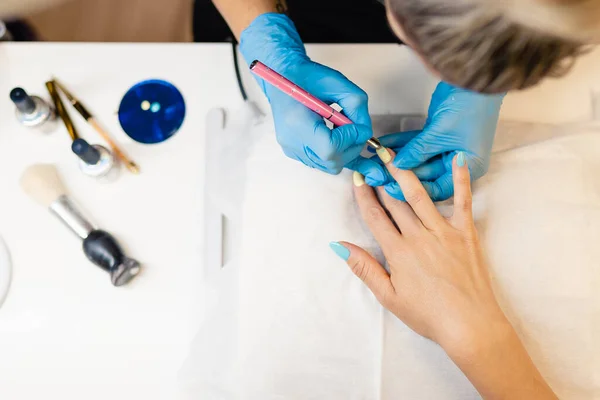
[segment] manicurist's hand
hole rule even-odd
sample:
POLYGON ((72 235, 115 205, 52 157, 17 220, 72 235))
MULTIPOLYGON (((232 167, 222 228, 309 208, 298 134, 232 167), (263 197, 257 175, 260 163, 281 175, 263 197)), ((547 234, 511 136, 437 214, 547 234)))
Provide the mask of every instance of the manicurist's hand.
MULTIPOLYGON (((435 201, 441 201, 450 198, 454 192, 452 172, 452 161, 458 152, 462 151, 470 169, 471 177, 474 181, 483 176, 487 171, 501 106, 504 95, 492 95, 480 94, 441 82, 433 93, 428 112, 428 117, 423 130, 390 134, 379 138, 382 144, 398 153, 393 163, 397 168, 413 170, 422 182, 429 196, 435 201)), ((404 193, 390 175, 382 184, 389 195, 397 199, 404 200, 404 193)), ((378 182, 381 172, 374 168, 360 165, 367 161, 358 160, 359 170, 365 172, 367 183, 378 182)))
MULTIPOLYGON (((262 80, 257 79, 272 107, 277 139, 286 155, 307 165, 335 175, 358 157, 367 140, 372 136, 372 130, 365 92, 339 72, 310 60, 292 21, 285 14, 271 13, 258 15, 241 34, 240 49, 248 64, 257 59, 326 103, 337 103, 342 107, 344 114, 355 123, 330 130, 321 117, 298 102, 262 80)), ((373 161, 367 159, 361 165, 363 172, 373 167, 373 161)), ((375 168, 373 179, 383 182, 383 174, 375 168)))
POLYGON ((499 306, 494 295, 486 262, 473 221, 469 170, 464 152, 460 152, 451 162, 455 191, 453 216, 447 220, 439 213, 424 187, 413 172, 396 168, 392 162, 395 153, 386 149, 378 153, 390 175, 404 194, 406 202, 394 199, 383 188, 373 189, 366 184, 359 173, 354 173, 354 191, 361 214, 383 251, 389 267, 389 273, 366 250, 346 242, 334 242, 330 245, 336 253, 346 260, 353 273, 367 285, 381 304, 417 333, 437 342, 463 371, 485 399, 552 399, 556 398, 537 370, 512 327, 499 306))

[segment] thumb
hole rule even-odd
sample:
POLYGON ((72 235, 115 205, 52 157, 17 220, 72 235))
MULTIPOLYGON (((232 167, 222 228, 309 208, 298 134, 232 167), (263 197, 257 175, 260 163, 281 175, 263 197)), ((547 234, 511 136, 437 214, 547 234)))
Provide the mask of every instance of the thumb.
POLYGON ((454 186, 452 172, 448 172, 443 175, 434 181, 430 182, 423 182, 423 185, 428 194, 434 202, 443 201, 448 199, 453 196, 454 192, 454 186))
POLYGON ((359 124, 350 124, 341 126, 331 130, 331 142, 338 152, 343 152, 355 145, 361 144, 362 145, 366 143, 368 139, 372 137, 373 133, 372 129, 369 125, 359 124))
POLYGON ((353 273, 369 288, 376 298, 384 307, 389 308, 390 302, 395 294, 395 289, 386 270, 380 265, 378 261, 362 248, 347 242, 331 242, 330 247, 339 257, 345 260, 353 273))

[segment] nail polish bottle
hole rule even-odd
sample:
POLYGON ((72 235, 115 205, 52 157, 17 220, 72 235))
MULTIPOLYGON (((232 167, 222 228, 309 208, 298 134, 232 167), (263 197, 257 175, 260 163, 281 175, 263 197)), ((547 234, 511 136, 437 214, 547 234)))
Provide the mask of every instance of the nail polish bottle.
POLYGON ((19 123, 25 126, 38 129, 43 132, 48 133, 52 131, 57 127, 56 120, 56 114, 53 107, 43 99, 37 96, 29 96, 24 89, 17 87, 10 92, 10 98, 16 106, 15 114, 19 123))
POLYGON ((72 150, 79 158, 79 169, 86 175, 104 181, 113 181, 119 176, 119 166, 112 152, 100 145, 91 145, 83 139, 79 138, 72 143, 72 150))

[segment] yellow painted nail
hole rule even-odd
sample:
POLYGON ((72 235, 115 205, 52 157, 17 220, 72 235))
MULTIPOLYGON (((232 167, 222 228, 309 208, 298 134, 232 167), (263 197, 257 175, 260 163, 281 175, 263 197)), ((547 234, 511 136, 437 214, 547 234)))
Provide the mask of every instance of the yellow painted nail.
POLYGON ((353 182, 356 187, 359 187, 365 184, 364 176, 358 172, 356 171, 354 171, 353 176, 353 182))
POLYGON ((390 162, 392 158, 391 155, 387 149, 388 148, 382 147, 376 151, 378 153, 377 154, 383 163, 386 164, 390 162))

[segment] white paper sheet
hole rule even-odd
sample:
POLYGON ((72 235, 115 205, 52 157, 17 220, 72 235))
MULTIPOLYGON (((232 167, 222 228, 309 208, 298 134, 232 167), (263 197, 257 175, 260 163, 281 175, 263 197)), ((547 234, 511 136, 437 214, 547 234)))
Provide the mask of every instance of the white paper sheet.
MULTIPOLYGON (((186 377, 192 383, 191 398, 213 399, 461 399, 480 398, 475 390, 437 345, 415 334, 379 306, 368 290, 328 248, 329 240, 349 240, 380 256, 377 247, 356 212, 349 173, 329 177, 283 157, 271 132, 266 128, 249 158, 243 210, 243 246, 238 281, 236 324, 208 326, 197 345, 210 351, 196 352, 187 365, 186 377), (213 361, 213 357, 230 357, 226 367, 213 361), (199 375, 200 366, 220 379, 199 375), (224 335, 227 329, 230 341, 216 340, 224 335)), ((500 128, 489 174, 475 185, 474 206, 478 227, 490 260, 494 284, 501 305, 517 329, 538 367, 561 399, 588 399, 600 396, 600 356, 597 344, 600 332, 600 132, 591 129, 557 128, 507 124, 500 128)), ((439 206, 444 214, 452 213, 450 204, 444 203, 439 206)))

